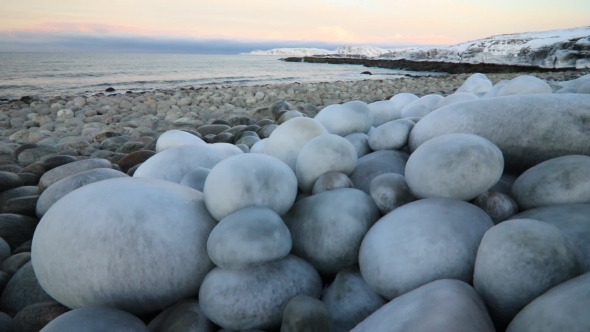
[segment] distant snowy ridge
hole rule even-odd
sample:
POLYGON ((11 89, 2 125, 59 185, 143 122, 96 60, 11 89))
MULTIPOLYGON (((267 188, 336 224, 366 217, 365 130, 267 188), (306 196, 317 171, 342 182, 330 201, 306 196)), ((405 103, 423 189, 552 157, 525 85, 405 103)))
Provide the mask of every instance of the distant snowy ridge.
POLYGON ((351 56, 376 57, 389 52, 392 51, 372 46, 343 46, 334 50, 330 50, 314 48, 279 48, 268 50, 258 50, 248 53, 242 53, 239 55, 264 55, 304 57, 305 56, 328 55, 351 56))
POLYGON ((582 27, 578 28, 540 32, 523 33, 500 35, 482 39, 449 46, 398 49, 382 54, 380 58, 454 62, 467 63, 484 63, 539 66, 545 68, 576 68, 581 69, 590 68, 590 27, 582 27))

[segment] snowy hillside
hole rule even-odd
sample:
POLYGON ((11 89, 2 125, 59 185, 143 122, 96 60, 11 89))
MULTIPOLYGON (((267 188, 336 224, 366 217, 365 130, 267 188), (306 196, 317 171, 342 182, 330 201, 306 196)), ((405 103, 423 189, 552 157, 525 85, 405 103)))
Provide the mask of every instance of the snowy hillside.
POLYGON ((391 51, 380 56, 382 58, 420 60, 433 60, 453 62, 509 64, 518 65, 533 65, 548 68, 590 68, 590 27, 582 27, 573 29, 500 35, 450 46, 400 49, 391 51))
POLYGON ((277 49, 265 50, 258 50, 248 53, 242 53, 239 55, 252 55, 267 56, 271 55, 280 56, 306 56, 321 55, 332 54, 335 52, 329 50, 314 48, 275 48, 277 49))
POLYGON ((376 57, 382 55, 391 51, 392 50, 388 50, 376 47, 370 46, 344 46, 338 48, 335 52, 335 54, 340 55, 353 55, 371 57, 376 57))

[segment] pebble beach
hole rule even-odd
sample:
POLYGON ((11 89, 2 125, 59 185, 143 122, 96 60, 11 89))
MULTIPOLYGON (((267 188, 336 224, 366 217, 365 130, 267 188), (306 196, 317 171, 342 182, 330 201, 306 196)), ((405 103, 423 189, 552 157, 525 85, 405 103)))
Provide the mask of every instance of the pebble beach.
POLYGON ((328 82, 218 86, 142 92, 121 91, 47 98, 26 97, 0 105, 0 331, 72 331, 91 326, 91 331, 358 331, 504 331, 517 332, 590 330, 590 318, 575 312, 590 305, 590 162, 590 74, 585 70, 536 73, 462 74, 328 82))

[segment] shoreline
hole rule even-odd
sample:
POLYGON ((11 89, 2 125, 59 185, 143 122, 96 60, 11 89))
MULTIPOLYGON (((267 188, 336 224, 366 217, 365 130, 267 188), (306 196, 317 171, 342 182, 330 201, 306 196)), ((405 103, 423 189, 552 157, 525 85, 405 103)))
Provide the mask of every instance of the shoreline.
POLYGON ((451 74, 480 73, 488 74, 497 73, 523 73, 546 72, 561 72, 575 70, 579 70, 575 68, 546 68, 537 66, 515 65, 488 63, 476 63, 456 62, 421 60, 422 61, 403 59, 380 59, 361 57, 357 58, 347 57, 321 56, 306 56, 304 57, 288 57, 280 59, 281 61, 290 62, 323 63, 328 64, 337 64, 360 65, 369 68, 374 67, 381 68, 416 71, 430 71, 445 72, 451 74))

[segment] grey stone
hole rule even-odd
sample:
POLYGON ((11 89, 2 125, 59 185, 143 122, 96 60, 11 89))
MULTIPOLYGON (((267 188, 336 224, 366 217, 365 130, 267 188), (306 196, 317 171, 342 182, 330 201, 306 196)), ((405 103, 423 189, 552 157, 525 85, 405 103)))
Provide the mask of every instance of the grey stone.
POLYGON ((587 171, 590 166, 590 157, 579 155, 570 155, 549 160, 541 163, 531 168, 522 174, 514 183, 512 187, 512 196, 518 204, 522 211, 538 207, 552 205, 565 204, 590 203, 590 173, 587 171))
POLYGON ((322 296, 322 300, 326 305, 334 324, 332 332, 348 332, 370 315, 387 303, 385 299, 371 290, 362 277, 357 266, 341 270, 336 276, 332 284, 325 288, 322 296))
POLYGON ((235 142, 236 144, 237 145, 241 145, 240 144, 248 146, 250 148, 255 144, 258 142, 262 141, 261 140, 258 136, 244 136, 235 142))
POLYGON ((270 262, 282 259, 288 255, 292 247, 292 241, 290 233, 280 216, 272 210, 262 207, 249 207, 237 211, 222 219, 212 231, 207 242, 207 250, 210 258, 217 266, 227 269, 242 269, 254 267, 270 262))
POLYGON ((449 198, 463 200, 470 200, 484 193, 500 179, 503 172, 504 164, 503 155, 499 148, 484 138, 467 134, 450 134, 434 138, 422 145, 411 154, 406 166, 405 177, 408 185, 415 196, 419 198, 449 198))
POLYGON ((319 332, 332 331, 332 323, 330 315, 324 303, 318 299, 303 295, 298 295, 291 299, 284 310, 280 332, 298 332, 302 331, 315 332, 319 332))
POLYGON ((195 146, 204 145, 205 143, 202 139, 196 136, 185 131, 179 130, 170 130, 160 135, 156 141, 155 152, 161 152, 170 149, 186 146, 195 146))
POLYGON ((14 317, 19 312, 26 307, 34 304, 53 300, 41 287, 35 275, 31 262, 28 262, 19 269, 12 277, 6 286, 0 298, 0 310, 14 317))
POLYGON ((0 312, 0 332, 13 332, 13 319, 5 313, 0 312))
POLYGON ((214 332, 215 330, 212 322, 207 319, 197 300, 189 299, 180 302, 172 306, 161 313, 157 316, 149 323, 148 328, 149 332, 214 332))
POLYGON ((518 213, 518 205, 509 195, 497 192, 489 191, 475 198, 473 203, 480 208, 490 216, 494 224, 498 224, 508 219, 518 213))
POLYGON ((385 173, 374 178, 370 186, 370 194, 379 210, 382 215, 385 215, 390 212, 399 207, 409 203, 415 201, 416 199, 411 192, 407 184, 403 175, 392 173, 385 173))
POLYGON ((355 149, 357 153, 357 157, 360 158, 372 152, 371 148, 370 148, 368 140, 369 140, 368 135, 367 135, 363 133, 354 133, 346 136, 345 137, 353 146, 355 149))
POLYGON ((351 332, 370 332, 377 331, 400 332, 420 332, 439 331, 468 332, 495 332, 494 326, 487 312, 485 305, 474 289, 463 281, 446 279, 434 281, 397 298, 385 305, 354 328, 351 332))
POLYGON ((341 136, 330 134, 325 134, 314 138, 302 147, 296 161, 296 172, 299 188, 304 192, 311 192, 316 180, 322 175, 329 172, 339 172, 348 175, 355 169, 357 158, 356 150, 350 142, 341 136))
POLYGON ((207 168, 202 167, 198 167, 185 174, 180 183, 180 184, 194 189, 203 192, 205 181, 211 170, 207 168))
POLYGON ((0 265, 0 271, 5 272, 11 275, 15 274, 21 267, 31 260, 31 256, 30 252, 24 252, 22 253, 17 253, 9 257, 3 261, 0 265))
POLYGON ((38 223, 38 219, 26 216, 11 214, 0 214, 0 238, 4 239, 9 244, 11 248, 15 248, 24 242, 32 239, 35 230, 38 223))
POLYGON ((108 160, 102 159, 85 159, 87 160, 82 160, 57 167, 43 174, 40 179, 39 183, 39 187, 41 191, 43 191, 53 184, 60 180, 72 175, 93 169, 100 168, 112 168, 112 164, 108 160))
POLYGON ((472 93, 462 92, 457 92, 455 93, 450 95, 446 97, 434 106, 433 110, 446 106, 460 102, 477 100, 480 98, 479 97, 472 93))
POLYGON ((548 290, 557 285, 581 274, 582 270, 577 260, 575 250, 565 235, 556 227, 540 221, 528 219, 515 219, 500 223, 488 231, 483 238, 478 250, 473 277, 474 287, 486 303, 492 318, 498 330, 504 330, 517 313, 536 298, 548 290))
POLYGON ((54 301, 48 301, 30 305, 20 311, 14 318, 13 323, 13 327, 15 331, 24 332, 38 332, 50 322, 61 315, 71 310, 70 309, 54 301))
POLYGON ((0 202, 8 201, 8 200, 21 197, 39 195, 40 193, 39 188, 36 186, 22 186, 24 187, 19 187, 8 190, 0 193, 0 202))
POLYGON ((588 240, 590 237, 590 205, 582 204, 565 204, 542 207, 529 210, 520 213, 512 217, 512 219, 532 219, 546 222, 560 229, 568 238, 576 250, 577 259, 582 266, 585 272, 590 272, 590 243, 588 240))
POLYGON ((537 298, 520 311, 507 328, 507 332, 538 332, 561 331, 586 331, 590 330, 590 317, 587 311, 590 306, 590 272, 583 275, 565 282, 551 289, 537 298))
POLYGON ((398 150, 405 146, 406 146, 409 134, 415 123, 406 119, 401 119, 386 123, 378 127, 370 133, 368 142, 371 149, 375 151, 384 150, 398 150))
POLYGON ((582 94, 590 94, 590 82, 584 83, 586 84, 581 85, 577 91, 577 93, 582 94))
POLYGON ((315 182, 312 189, 312 194, 315 195, 326 191, 344 188, 353 188, 353 184, 349 177, 342 173, 336 172, 329 172, 320 176, 315 182))
POLYGON ((11 249, 9 245, 4 239, 0 238, 0 262, 2 262, 11 256, 11 249))
POLYGON ((261 128, 256 132, 259 136, 262 139, 270 137, 270 136, 275 129, 279 127, 277 124, 270 124, 261 128))
POLYGON ((590 96, 575 94, 537 94, 490 98, 450 105, 435 111, 416 124, 409 137, 409 146, 411 151, 415 151, 420 145, 433 138, 447 134, 456 133, 474 134, 488 139, 502 150, 507 168, 516 171, 523 171, 544 161, 562 156, 575 154, 590 155, 590 147, 587 143, 590 139, 590 107, 590 96))
POLYGON ((401 111, 401 116, 402 118, 419 116, 420 117, 424 116, 432 111, 436 104, 437 104, 445 98, 439 95, 434 94, 430 94, 422 97, 406 105, 401 111))
POLYGON ((15 214, 28 216, 35 217, 35 209, 37 202, 39 198, 39 195, 34 195, 32 196, 25 196, 11 199, 0 203, 0 210, 4 214, 15 214))
POLYGON ((125 177, 129 177, 126 174, 116 170, 107 168, 97 168, 71 175, 56 182, 48 187, 41 195, 36 205, 36 214, 40 219, 49 209, 49 208, 66 195, 75 190, 83 186, 100 181, 114 178, 125 177))
POLYGON ((373 123, 373 117, 367 104, 361 101, 353 101, 342 104, 343 105, 337 104, 328 106, 320 111, 315 117, 314 119, 327 129, 327 131, 333 134, 341 136, 346 136, 353 133, 368 133, 373 123))
POLYGON ((35 162, 39 159, 44 156, 49 155, 56 153, 56 150, 47 148, 40 147, 38 148, 28 149, 24 151, 18 155, 18 160, 20 164, 25 165, 29 165, 35 162))
POLYGON ((267 155, 249 153, 234 156, 223 160, 212 169, 207 178, 203 191, 207 208, 211 214, 217 221, 241 209, 252 206, 268 207, 281 215, 285 214, 292 206, 297 194, 297 179, 294 173, 286 164, 275 158, 267 155))
POLYGON ((285 112, 281 114, 281 115, 277 120, 277 124, 280 125, 285 122, 294 118, 301 117, 303 117, 303 114, 301 112, 293 110, 289 110, 285 112))
POLYGON ((285 223, 290 230, 293 242, 293 248, 292 253, 305 259, 317 269, 321 274, 334 275, 344 268, 357 264, 360 245, 367 232, 379 218, 379 212, 370 196, 357 189, 337 189, 310 196, 297 202, 284 218, 285 223))
POLYGON ((49 295, 70 308, 97 306, 106 306, 136 313, 147 313, 162 309, 188 296, 195 295, 203 279, 213 266, 206 252, 206 241, 215 224, 205 207, 202 194, 195 190, 176 184, 155 179, 117 178, 97 182, 84 186, 55 203, 42 219, 36 229, 32 246, 32 262, 39 282, 49 295))
POLYGON ((58 317, 45 326, 40 332, 103 332, 107 331, 112 332, 149 332, 144 323, 138 318, 126 312, 120 310, 105 308, 92 308, 82 308, 70 311, 58 317))
POLYGON ((22 180, 17 174, 9 172, 0 171, 0 192, 1 192, 18 187, 22 186, 22 180))
POLYGON ((395 120, 399 119, 401 116, 401 109, 396 102, 392 102, 391 100, 384 100, 375 102, 368 105, 371 114, 373 118, 372 126, 377 127, 385 123, 395 120))
POLYGON ((257 267, 243 270, 231 270, 216 268, 209 273, 203 282, 199 294, 199 301, 206 316, 216 324, 227 330, 271 329, 280 327, 283 312, 288 301, 298 295, 306 295, 316 298, 320 297, 322 290, 321 278, 315 269, 305 261, 297 257, 289 255, 284 259, 257 267))
POLYGON ((421 200, 402 206, 383 217, 369 230, 362 243, 359 256, 360 269, 363 277, 373 291, 390 300, 435 280, 448 278, 462 280, 468 283, 472 280, 474 265, 479 244, 486 231, 492 227, 493 223, 487 214, 473 205, 459 200, 433 198, 421 200))
POLYGON ((231 127, 226 125, 205 125, 198 128, 197 127, 197 132, 203 136, 209 135, 211 134, 216 135, 226 130, 231 129, 231 127))
POLYGON ((381 174, 390 173, 405 174, 405 166, 409 156, 404 152, 392 150, 383 150, 368 154, 358 159, 355 169, 349 176, 353 183, 355 188, 359 189, 370 195, 370 185, 374 178, 381 174))

